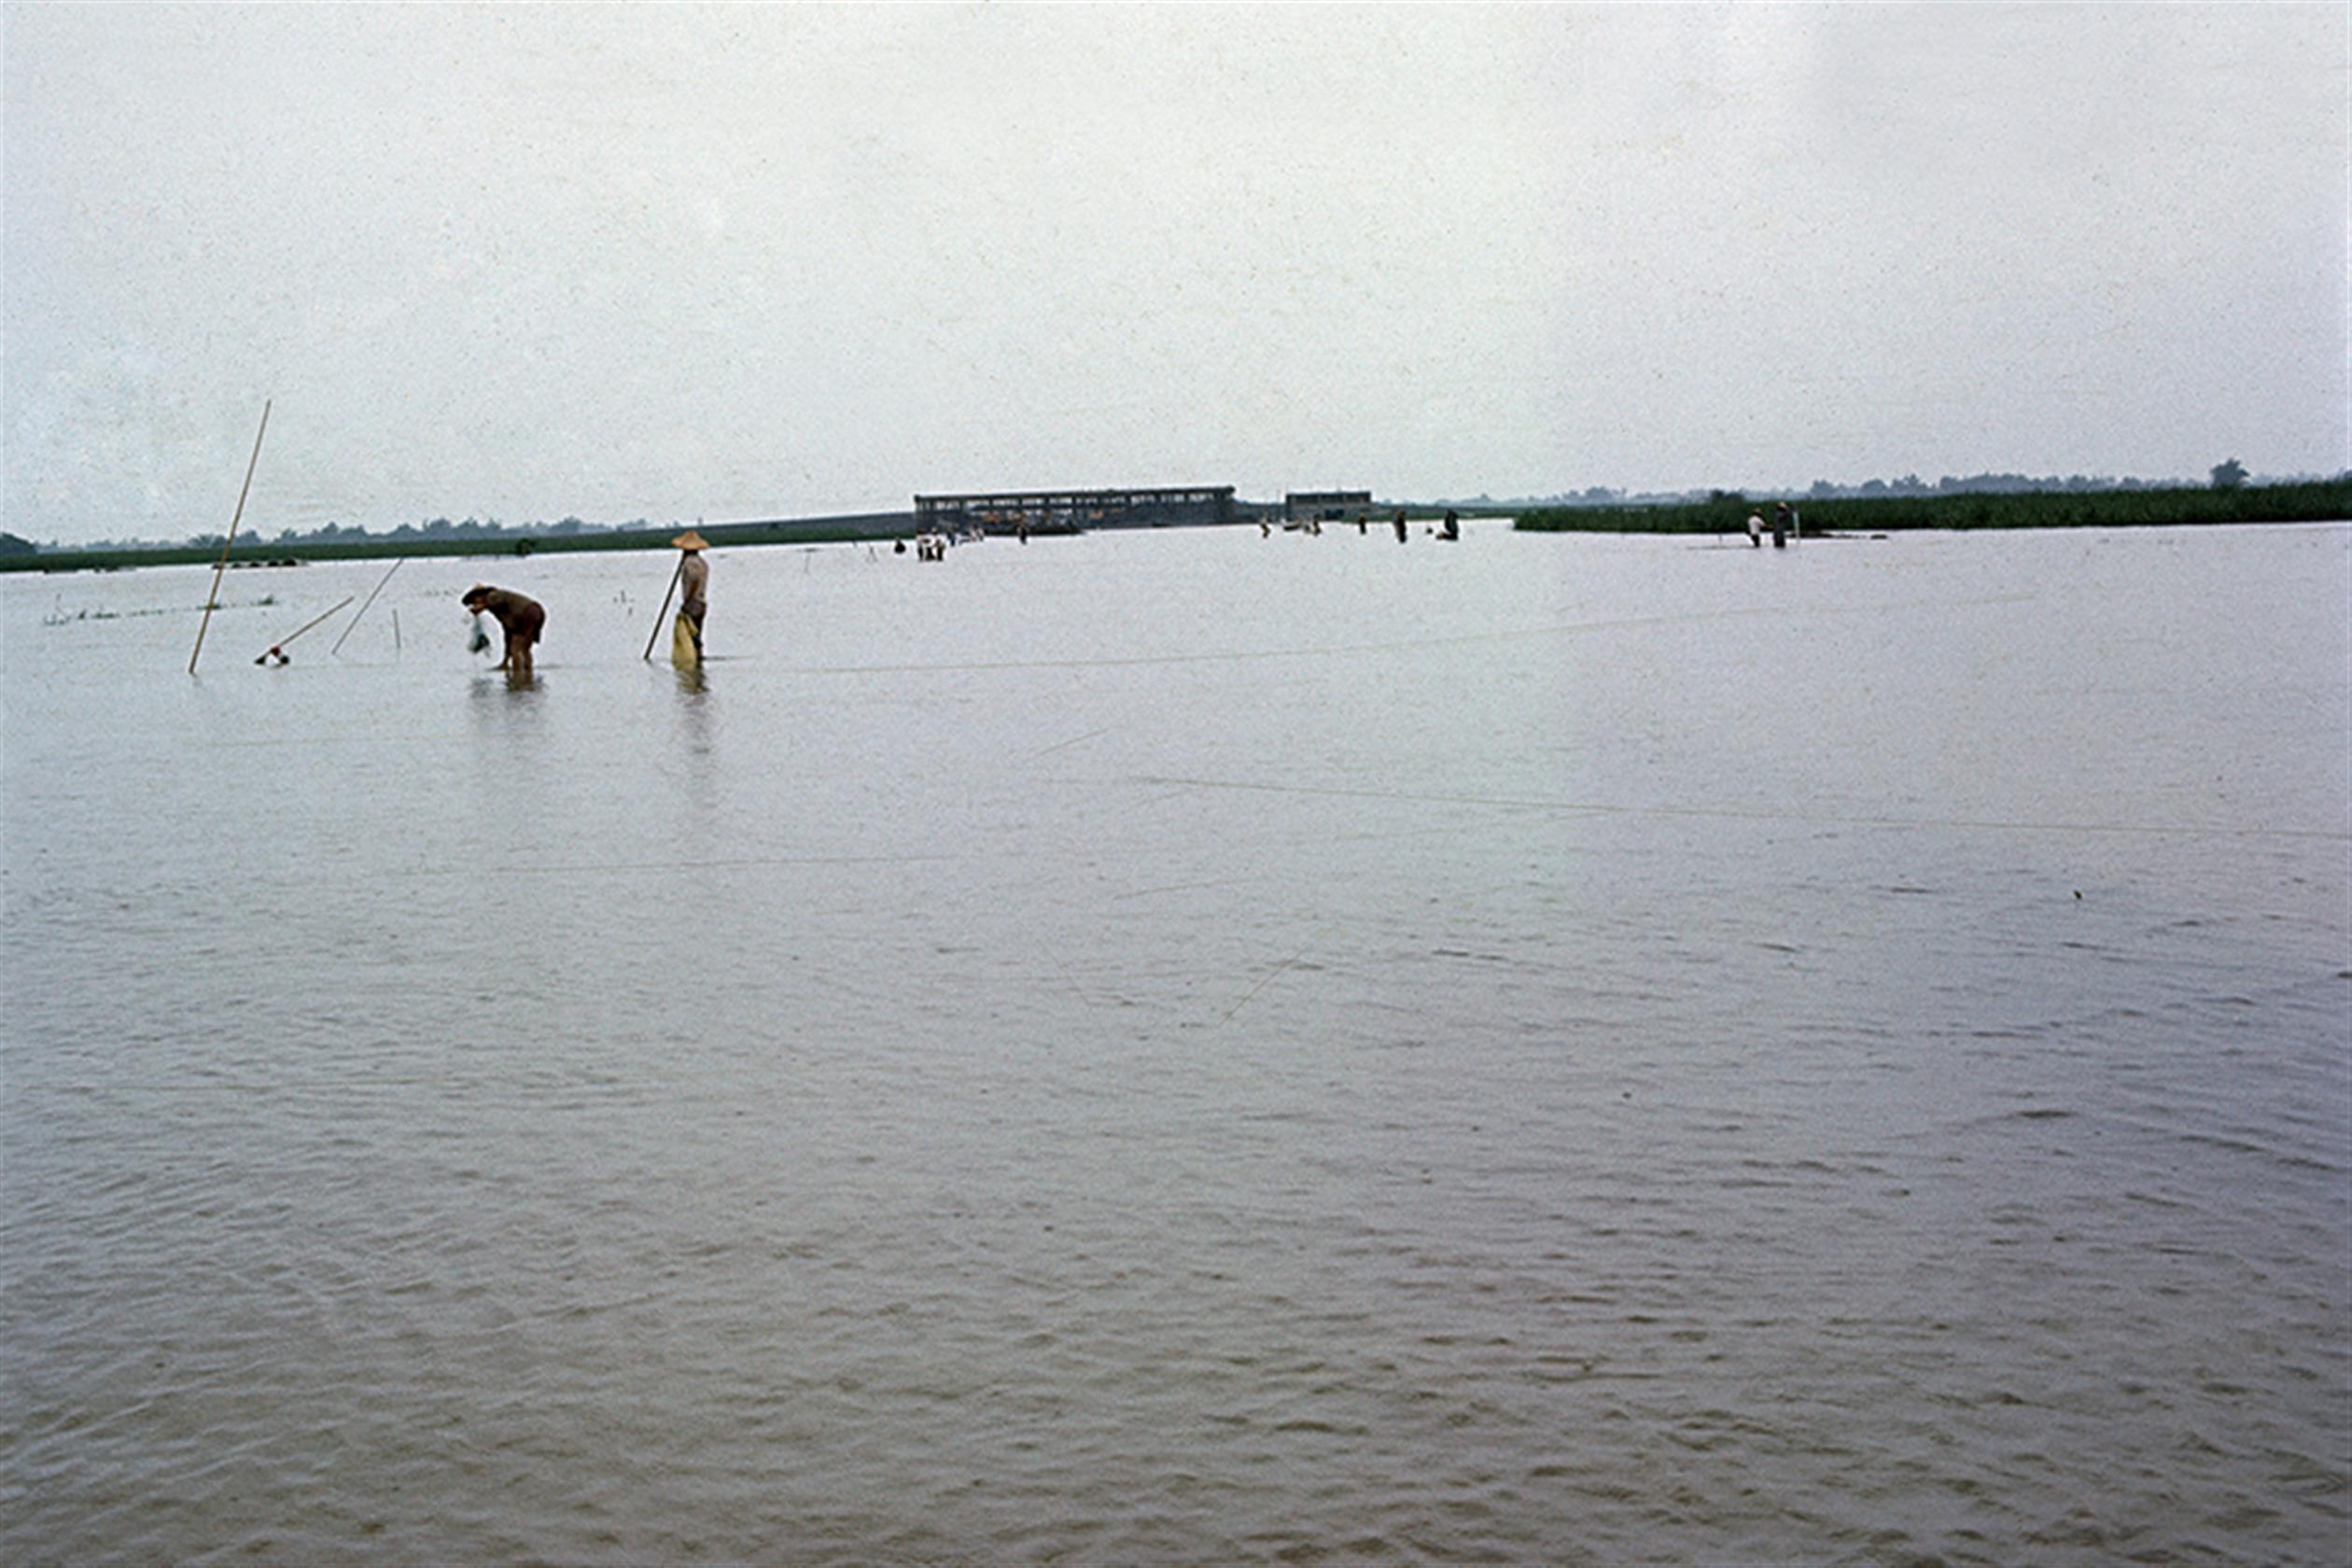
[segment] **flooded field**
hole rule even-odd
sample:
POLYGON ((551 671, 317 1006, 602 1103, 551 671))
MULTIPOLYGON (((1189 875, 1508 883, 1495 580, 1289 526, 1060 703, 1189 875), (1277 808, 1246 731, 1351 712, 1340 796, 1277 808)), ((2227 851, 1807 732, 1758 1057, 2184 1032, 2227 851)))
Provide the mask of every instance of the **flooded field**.
POLYGON ((1701 540, 1522 535, 1480 525, 1464 540, 1178 531, 961 547, 938 565, 855 547, 715 553, 706 677, 642 662, 669 556, 409 562, 341 648, 349 609, 259 669, 266 647, 383 575, 377 563, 229 574, 198 678, 185 672, 209 571, 0 579, 0 977, 6 984, 0 1107, 0 1553, 12 1561, 1025 1562, 2340 1562, 2352 1524, 2352 528, 1942 535, 1754 551, 1701 540), (466 651, 457 595, 480 575, 550 607, 536 681, 515 688, 466 651))

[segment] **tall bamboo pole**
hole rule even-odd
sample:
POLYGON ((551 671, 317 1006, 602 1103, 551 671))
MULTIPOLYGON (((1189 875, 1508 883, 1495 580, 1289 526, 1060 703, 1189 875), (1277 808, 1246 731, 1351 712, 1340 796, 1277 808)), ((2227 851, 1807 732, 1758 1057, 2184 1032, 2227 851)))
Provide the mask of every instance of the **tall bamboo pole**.
POLYGON ((405 557, 398 558, 376 586, 359 610, 330 650, 330 656, 339 652, 340 648, 365 615, 392 576, 405 562, 405 557))
POLYGON ((649 662, 655 643, 659 637, 669 602, 681 576, 685 556, 682 551, 661 608, 656 616, 653 629, 640 662, 649 662))
POLYGON ((249 491, 272 403, 265 399, 265 405, 246 472, 231 526, 220 555, 189 666, 189 674, 194 675, 211 614, 217 600, 220 581, 249 491))

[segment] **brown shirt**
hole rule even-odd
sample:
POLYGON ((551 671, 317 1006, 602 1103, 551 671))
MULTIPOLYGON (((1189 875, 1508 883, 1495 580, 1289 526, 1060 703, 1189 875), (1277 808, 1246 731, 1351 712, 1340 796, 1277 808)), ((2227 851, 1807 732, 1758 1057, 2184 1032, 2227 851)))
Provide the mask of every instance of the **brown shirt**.
POLYGON ((539 602, 512 591, 493 588, 481 595, 475 604, 496 618, 509 637, 524 637, 535 641, 539 638, 546 619, 544 609, 539 602))

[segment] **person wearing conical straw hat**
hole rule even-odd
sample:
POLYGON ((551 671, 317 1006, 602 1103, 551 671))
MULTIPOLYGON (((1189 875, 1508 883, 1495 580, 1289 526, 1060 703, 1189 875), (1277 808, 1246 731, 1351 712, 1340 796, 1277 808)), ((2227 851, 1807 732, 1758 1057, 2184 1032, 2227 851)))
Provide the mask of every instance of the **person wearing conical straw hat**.
POLYGON ((679 668, 696 668, 702 664, 709 566, 703 553, 708 542, 695 530, 691 529, 672 540, 673 545, 684 553, 678 578, 683 597, 674 626, 673 662, 679 668))

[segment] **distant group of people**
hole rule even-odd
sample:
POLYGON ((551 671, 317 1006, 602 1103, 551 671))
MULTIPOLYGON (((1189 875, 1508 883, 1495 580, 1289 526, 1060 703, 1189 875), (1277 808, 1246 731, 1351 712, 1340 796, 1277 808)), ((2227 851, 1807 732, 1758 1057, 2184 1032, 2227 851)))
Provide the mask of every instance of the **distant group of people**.
MULTIPOLYGON (((1449 509, 1444 512, 1442 523, 1430 530, 1434 538, 1446 540, 1457 540, 1461 538, 1459 513, 1449 509)), ((1409 533, 1407 513, 1400 508, 1393 513, 1392 524, 1396 540, 1400 543, 1407 542, 1409 533)), ((1296 531, 1318 537, 1322 532, 1322 519, 1310 518, 1307 520, 1284 524, 1285 531, 1296 531)), ((1367 533, 1369 525, 1368 513, 1358 511, 1355 517, 1360 535, 1367 533)), ((1260 517, 1261 537, 1270 537, 1272 530, 1271 522, 1260 517)))
MULTIPOLYGON (((1775 548, 1784 548, 1789 536, 1799 525, 1798 513, 1788 501, 1783 500, 1775 505, 1771 529, 1775 548)), ((1751 512, 1747 519, 1747 529, 1753 547, 1760 548, 1765 524, 1760 513, 1751 512)))

